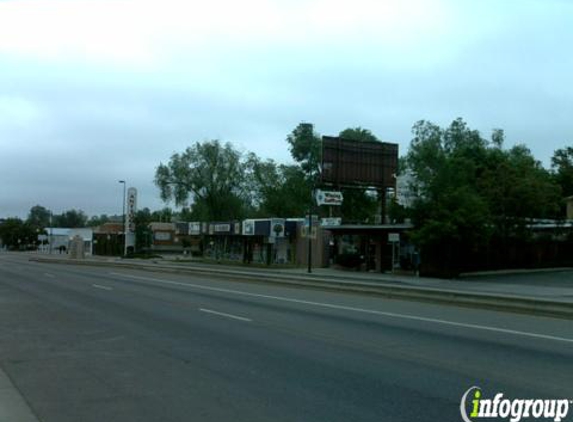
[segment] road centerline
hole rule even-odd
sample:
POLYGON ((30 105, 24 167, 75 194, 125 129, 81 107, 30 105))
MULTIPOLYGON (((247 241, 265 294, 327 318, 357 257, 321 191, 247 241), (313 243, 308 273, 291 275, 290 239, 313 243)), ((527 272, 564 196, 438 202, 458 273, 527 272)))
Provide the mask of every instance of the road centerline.
POLYGON ((92 284, 92 287, 108 291, 110 291, 114 289, 108 286, 105 286, 97 284, 92 284))
POLYGON ((230 314, 217 311, 203 308, 199 308, 198 310, 202 312, 216 315, 225 317, 242 321, 247 322, 252 322, 252 319, 235 315, 230 314))

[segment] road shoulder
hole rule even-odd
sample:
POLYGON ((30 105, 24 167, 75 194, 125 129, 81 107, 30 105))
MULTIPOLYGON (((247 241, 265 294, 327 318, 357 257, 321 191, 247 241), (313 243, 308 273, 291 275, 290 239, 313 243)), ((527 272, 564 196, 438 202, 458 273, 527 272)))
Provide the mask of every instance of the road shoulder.
POLYGON ((0 422, 39 422, 38 418, 36 417, 26 401, 4 371, 0 367, 0 422))

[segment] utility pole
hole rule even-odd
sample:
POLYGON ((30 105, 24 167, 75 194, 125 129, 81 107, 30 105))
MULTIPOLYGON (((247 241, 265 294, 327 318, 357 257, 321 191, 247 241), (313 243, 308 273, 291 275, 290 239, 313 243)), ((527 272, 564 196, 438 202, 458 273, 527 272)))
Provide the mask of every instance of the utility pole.
POLYGON ((309 208, 308 224, 309 224, 307 232, 308 242, 308 273, 312 273, 312 240, 311 236, 312 230, 312 223, 313 225, 312 218, 312 189, 311 191, 311 200, 309 208))
POLYGON ((123 190, 122 211, 123 233, 124 237, 123 254, 124 258, 127 254, 127 238, 126 217, 125 213, 126 195, 126 182, 123 180, 119 180, 118 182, 123 185, 123 190))
POLYGON ((52 217, 53 213, 50 209, 49 221, 50 227, 49 242, 48 240, 49 248, 49 253, 50 255, 52 254, 52 250, 53 232, 53 222, 52 217))

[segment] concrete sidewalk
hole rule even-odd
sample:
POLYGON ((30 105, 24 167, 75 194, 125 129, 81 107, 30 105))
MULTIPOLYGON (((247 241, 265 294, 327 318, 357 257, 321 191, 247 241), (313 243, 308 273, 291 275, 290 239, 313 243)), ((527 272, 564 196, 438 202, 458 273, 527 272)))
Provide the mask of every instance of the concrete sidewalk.
MULTIPOLYGON (((191 259, 125 259, 114 257, 92 256, 81 261, 86 264, 90 262, 102 264, 106 263, 124 265, 134 268, 151 269, 171 268, 177 270, 214 271, 230 275, 234 274, 248 276, 289 278, 303 280, 331 281, 337 284, 359 284, 367 286, 380 286, 430 289, 440 291, 498 295, 573 303, 573 269, 556 269, 555 271, 511 273, 501 272, 500 274, 490 273, 485 276, 454 280, 398 275, 384 273, 344 271, 330 268, 313 268, 312 273, 308 273, 306 268, 287 268, 265 267, 198 262, 191 259)), ((68 260, 66 255, 49 255, 38 253, 28 253, 29 258, 68 260)))
POLYGON ((38 420, 21 394, 11 381, 4 371, 0 367, 0 422, 38 422, 38 420))

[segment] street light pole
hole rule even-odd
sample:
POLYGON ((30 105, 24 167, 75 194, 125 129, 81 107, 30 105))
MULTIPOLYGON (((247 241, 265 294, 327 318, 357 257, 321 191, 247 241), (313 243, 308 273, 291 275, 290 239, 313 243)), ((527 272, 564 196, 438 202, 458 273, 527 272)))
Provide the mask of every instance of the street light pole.
POLYGON ((308 266, 307 271, 308 273, 312 273, 312 225, 313 224, 312 217, 312 206, 310 206, 309 209, 308 224, 309 224, 307 233, 308 241, 308 266))
POLYGON ((53 217, 53 213, 50 209, 49 222, 50 226, 49 241, 48 240, 49 246, 49 252, 50 256, 52 255, 52 251, 53 233, 53 222, 52 215, 53 217))
POLYGON ((123 256, 125 257, 127 254, 127 235, 125 214, 126 194, 126 182, 123 180, 119 180, 118 182, 123 185, 123 190, 122 211, 122 221, 123 225, 124 243, 124 247, 123 256))

